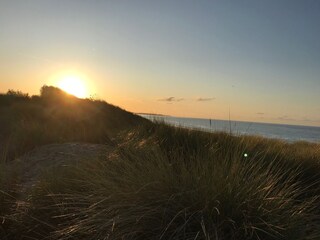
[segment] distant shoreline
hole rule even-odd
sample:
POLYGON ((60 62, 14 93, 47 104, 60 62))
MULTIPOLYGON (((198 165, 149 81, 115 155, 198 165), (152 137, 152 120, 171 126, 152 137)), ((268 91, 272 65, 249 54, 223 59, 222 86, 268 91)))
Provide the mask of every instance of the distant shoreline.
POLYGON ((134 114, 141 115, 146 115, 157 116, 161 116, 172 117, 174 116, 162 114, 147 113, 136 113, 134 114))
POLYGON ((283 126, 302 127, 307 127, 316 128, 320 128, 320 126, 314 125, 308 125, 289 123, 285 123, 267 122, 260 122, 240 120, 235 120, 229 119, 231 120, 225 119, 207 118, 195 117, 191 117, 175 116, 162 114, 146 113, 134 113, 137 114, 155 116, 159 116, 176 118, 189 119, 210 120, 215 121, 226 121, 244 123, 260 124, 277 125, 283 126))
POLYGON ((305 141, 315 143, 320 143, 320 128, 313 126, 293 125, 289 125, 272 123, 250 122, 231 120, 208 119, 200 118, 196 118, 176 117, 154 114, 150 115, 146 114, 139 115, 150 120, 157 120, 158 118, 167 123, 171 125, 189 128, 194 129, 200 129, 208 132, 215 131, 219 131, 228 132, 230 131, 247 135, 257 135, 268 138, 279 139, 290 142, 301 141, 305 141))

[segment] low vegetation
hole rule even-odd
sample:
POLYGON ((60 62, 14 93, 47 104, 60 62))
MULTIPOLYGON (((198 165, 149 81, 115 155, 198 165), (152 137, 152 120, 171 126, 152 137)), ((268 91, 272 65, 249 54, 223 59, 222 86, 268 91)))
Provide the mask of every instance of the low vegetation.
POLYGON ((110 140, 114 135, 123 130, 128 129, 147 121, 142 118, 103 101, 90 99, 80 99, 68 94, 57 88, 49 86, 41 87, 40 96, 30 96, 19 91, 10 90, 5 94, 0 94, 0 152, 7 152, 7 157, 11 159, 20 155, 32 149, 37 146, 52 143, 74 141, 100 143, 104 143, 110 140))
MULTIPOLYGON (((40 123, 49 127, 47 131, 42 128, 38 133, 39 141, 24 145, 19 154, 35 146, 57 141, 88 141, 113 145, 112 152, 104 159, 80 160, 79 164, 43 170, 41 179, 30 192, 28 211, 18 216, 8 212, 0 211, 4 218, 10 218, 10 224, 2 224, 2 239, 136 239, 168 239, 229 240, 320 239, 320 145, 302 142, 292 144, 280 141, 251 136, 232 136, 226 133, 210 133, 173 127, 160 123, 151 123, 131 114, 114 107, 108 112, 103 112, 105 102, 75 99, 69 96, 72 103, 65 103, 72 111, 60 110, 53 123, 45 117, 40 123), (78 131, 70 130, 78 119, 87 133, 82 135, 78 131), (49 128, 57 131, 48 141, 50 133, 49 128), (98 114, 94 118, 82 119, 94 113, 98 114), (63 119, 68 123, 63 126, 59 119, 63 119), (102 115, 104 121, 98 117, 102 115)), ((24 101, 32 102, 35 108, 40 107, 32 101, 44 102, 43 94, 37 100, 24 96, 24 101)), ((34 118, 33 114, 20 133, 31 134, 28 130, 34 118)), ((54 105, 51 101, 44 109, 54 109, 54 105)), ((11 144, 20 139, 11 136, 11 144)), ((40 110, 33 110, 39 115, 40 110)))

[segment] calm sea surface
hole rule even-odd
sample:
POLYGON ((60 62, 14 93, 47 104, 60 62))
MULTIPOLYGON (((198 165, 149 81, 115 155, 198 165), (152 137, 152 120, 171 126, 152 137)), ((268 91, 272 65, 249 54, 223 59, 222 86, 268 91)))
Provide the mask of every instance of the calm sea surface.
POLYGON ((145 114, 140 114, 141 116, 154 121, 154 120, 163 121, 171 125, 204 130, 205 131, 221 131, 230 132, 230 128, 232 133, 237 134, 258 135, 270 138, 276 138, 285 140, 290 142, 299 141, 304 141, 315 142, 320 143, 320 127, 302 126, 288 125, 276 124, 262 123, 248 122, 232 121, 216 120, 212 119, 210 124, 210 119, 188 118, 175 117, 167 116, 149 115, 145 114))

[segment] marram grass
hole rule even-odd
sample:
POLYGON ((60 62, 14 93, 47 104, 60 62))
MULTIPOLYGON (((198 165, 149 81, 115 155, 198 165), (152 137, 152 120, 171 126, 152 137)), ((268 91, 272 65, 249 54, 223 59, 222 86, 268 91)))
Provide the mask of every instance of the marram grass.
POLYGON ((165 129, 149 132, 149 139, 130 136, 126 144, 122 144, 107 160, 85 161, 77 166, 70 166, 63 169, 53 169, 44 173, 42 182, 32 192, 31 208, 21 229, 37 239, 161 239, 201 239, 226 240, 259 239, 263 240, 280 239, 296 240, 301 239, 320 239, 319 198, 319 185, 313 176, 305 180, 307 170, 306 165, 296 164, 296 160, 289 162, 281 160, 280 153, 274 153, 271 149, 251 151, 249 156, 244 158, 242 146, 244 139, 238 142, 231 136, 225 135, 213 136, 208 145, 201 145, 202 138, 210 138, 210 136, 202 133, 162 126, 157 126, 165 129), (189 150, 188 157, 183 150, 187 145, 189 150), (156 131, 166 131, 166 138, 156 131), (165 146, 165 141, 176 147, 165 146), (177 141, 170 139, 170 133, 177 141))

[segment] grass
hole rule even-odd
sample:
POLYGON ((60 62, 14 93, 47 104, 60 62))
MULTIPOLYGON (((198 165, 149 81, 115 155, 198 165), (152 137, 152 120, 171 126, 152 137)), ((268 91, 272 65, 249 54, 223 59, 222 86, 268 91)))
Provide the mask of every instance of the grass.
POLYGON ((84 99, 79 99, 65 93, 59 89, 52 87, 44 86, 41 90, 41 95, 31 97, 18 91, 9 90, 7 94, 0 94, 0 152, 4 151, 4 146, 8 146, 6 150, 8 158, 12 159, 25 153, 38 146, 51 143, 77 141, 82 142, 104 143, 110 141, 111 138, 120 131, 126 130, 143 123, 147 122, 147 120, 100 100, 84 99))
MULTIPOLYGON (((320 145, 303 142, 292 143, 252 136, 234 136, 224 133, 211 133, 172 127, 159 123, 144 122, 127 128, 119 128, 113 136, 114 151, 104 160, 84 159, 78 164, 44 170, 40 182, 31 190, 29 210, 4 230, 7 239, 107 239, 114 240, 167 239, 178 240, 182 239, 215 240, 270 240, 281 239, 285 240, 320 239, 320 145)), ((47 139, 40 133, 39 145, 47 139)), ((67 137, 79 136, 72 131, 67 137)), ((24 129, 32 128, 28 125, 24 129)), ((60 117, 64 118, 65 112, 60 117)))
POLYGON ((3 151, 0 155, 0 212, 0 239, 6 239, 7 231, 10 225, 10 220, 9 220, 11 212, 12 206, 16 199, 17 189, 17 185, 19 181, 19 177, 17 174, 19 169, 18 167, 14 168, 9 165, 7 159, 7 152, 3 151))

